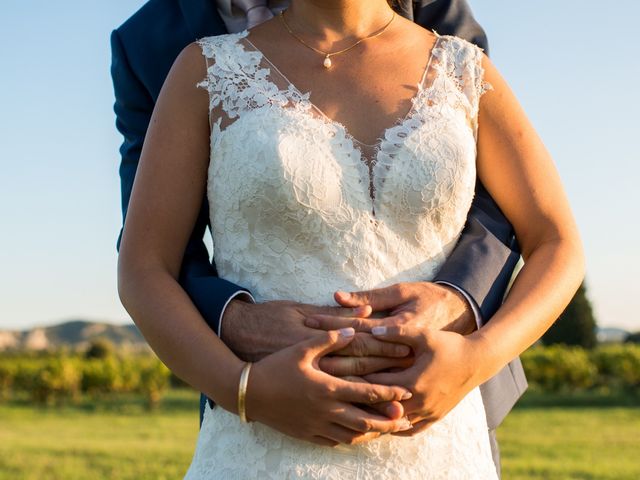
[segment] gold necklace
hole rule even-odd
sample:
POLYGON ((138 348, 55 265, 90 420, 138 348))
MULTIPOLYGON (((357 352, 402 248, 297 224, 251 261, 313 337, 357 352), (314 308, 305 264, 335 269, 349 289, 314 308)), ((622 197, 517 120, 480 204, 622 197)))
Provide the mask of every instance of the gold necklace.
POLYGON ((324 56, 323 66, 328 70, 332 65, 331 56, 337 55, 345 52, 355 47, 363 41, 367 39, 373 38, 383 33, 395 18, 396 15, 394 11, 388 23, 377 32, 360 39, 352 45, 346 48, 336 52, 331 52, 331 53, 322 51, 308 44, 293 32, 287 23, 284 17, 284 9, 279 14, 279 15, 285 27, 290 34, 305 46, 324 56))

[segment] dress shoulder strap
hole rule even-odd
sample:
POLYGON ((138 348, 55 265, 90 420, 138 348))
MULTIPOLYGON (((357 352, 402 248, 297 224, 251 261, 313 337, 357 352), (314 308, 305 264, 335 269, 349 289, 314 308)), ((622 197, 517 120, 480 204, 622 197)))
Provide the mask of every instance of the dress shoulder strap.
POLYGON ((456 36, 447 35, 441 37, 439 50, 436 54, 438 61, 439 67, 448 78, 453 81, 467 102, 469 119, 474 130, 474 135, 477 134, 477 119, 481 96, 486 92, 494 88, 484 80, 484 70, 482 62, 484 56, 483 49, 468 41, 456 36))
POLYGON ((241 39, 248 35, 248 30, 235 33, 205 37, 196 41, 201 48, 206 64, 206 75, 204 79, 197 83, 197 87, 204 88, 209 92, 209 113, 220 106, 228 118, 236 118, 247 106, 247 79, 255 70, 259 60, 256 54, 245 50, 240 43, 241 39))

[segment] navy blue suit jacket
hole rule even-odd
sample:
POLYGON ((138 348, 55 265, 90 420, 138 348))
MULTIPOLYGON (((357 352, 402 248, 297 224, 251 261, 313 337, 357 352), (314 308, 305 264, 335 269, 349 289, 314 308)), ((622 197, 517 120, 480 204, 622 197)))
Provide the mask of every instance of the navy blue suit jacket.
MULTIPOLYGON (((125 139, 120 149, 121 159, 120 170, 123 222, 125 217, 143 143, 153 109, 163 83, 175 59, 185 46, 202 37, 228 33, 213 0, 150 0, 120 27, 113 31, 111 38, 112 56, 111 71, 115 94, 116 126, 125 139)), ((466 226, 455 249, 435 279, 448 282, 464 290, 476 303, 484 319, 488 321, 500 305, 513 270, 520 256, 512 227, 483 186, 479 182, 466 226)), ((217 332, 221 313, 230 296, 243 288, 218 277, 214 264, 210 262, 203 238, 208 222, 208 202, 204 197, 198 218, 184 255, 179 281, 210 327, 217 332)), ((486 35, 472 15, 466 0, 423 0, 412 5, 407 1, 398 9, 401 14, 438 33, 458 35, 488 50, 486 35)), ((521 366, 518 358, 482 387, 490 428, 498 425, 527 386, 521 366)))

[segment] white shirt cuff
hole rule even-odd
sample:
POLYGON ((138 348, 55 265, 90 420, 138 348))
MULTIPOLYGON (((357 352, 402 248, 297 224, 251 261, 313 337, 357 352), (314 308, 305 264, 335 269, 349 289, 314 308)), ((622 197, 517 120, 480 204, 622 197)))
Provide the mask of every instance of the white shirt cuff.
POLYGON ((468 293, 459 287, 455 285, 448 282, 442 281, 437 281, 433 283, 435 283, 449 286, 457 291, 465 298, 471 309, 474 315, 476 323, 478 329, 480 329, 483 325, 481 313, 475 301, 470 297, 468 293))
POLYGON ((229 299, 225 303, 221 312, 219 320, 218 329, 218 337, 221 338, 223 318, 225 312, 227 307, 232 300, 241 295, 245 295, 249 299, 250 303, 256 303, 254 297, 248 292, 243 290, 239 290, 229 297, 229 299))

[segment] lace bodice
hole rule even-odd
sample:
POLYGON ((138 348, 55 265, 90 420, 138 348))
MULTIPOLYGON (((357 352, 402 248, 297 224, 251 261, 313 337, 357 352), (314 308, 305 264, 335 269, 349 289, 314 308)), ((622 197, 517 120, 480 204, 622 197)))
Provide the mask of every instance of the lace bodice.
MULTIPOLYGON (((374 288, 402 281, 430 280, 456 244, 474 195, 477 117, 480 96, 487 87, 482 81, 481 49, 451 35, 438 38, 408 114, 386 130, 375 145, 364 145, 351 136, 344 125, 330 119, 278 71, 248 39, 248 31, 199 40, 208 65, 206 78, 198 85, 208 90, 210 99, 211 151, 207 190, 216 266, 221 277, 248 288, 258 301, 285 299, 316 304, 333 304, 333 291, 374 288)), ((475 388, 453 411, 426 432, 409 438, 387 436, 360 446, 321 447, 289 438, 262 424, 241 424, 237 417, 221 409, 207 407, 194 458, 186 479, 308 478, 319 479, 496 479, 480 392, 475 388)))
POLYGON ((334 290, 366 289, 404 281, 432 278, 454 246, 466 220, 474 192, 478 100, 486 87, 482 80, 481 49, 452 35, 439 37, 409 113, 386 131, 375 146, 365 146, 352 137, 343 125, 328 118, 309 101, 309 94, 300 92, 248 41, 246 32, 205 38, 198 41, 209 64, 206 78, 199 85, 209 91, 212 130, 208 190, 215 262, 220 276, 248 288, 259 301, 288 298, 311 303, 331 304, 334 290))

